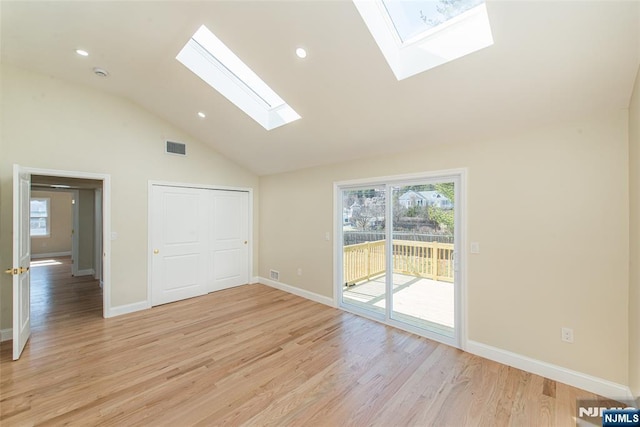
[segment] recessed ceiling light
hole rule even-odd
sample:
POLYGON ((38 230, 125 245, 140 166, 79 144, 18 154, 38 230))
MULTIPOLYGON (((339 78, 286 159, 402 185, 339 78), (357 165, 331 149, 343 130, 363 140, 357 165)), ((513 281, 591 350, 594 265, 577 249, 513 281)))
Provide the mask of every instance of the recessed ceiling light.
POLYGON ((205 113, 200 111, 200 112, 197 113, 198 117, 203 118, 207 117, 206 116, 206 114, 205 113))
POLYGON ((76 49, 75 52, 79 55, 85 57, 86 57, 90 54, 86 51, 81 49, 76 49))
POLYGON ((304 48, 298 47, 295 52, 296 52, 296 55, 300 58, 305 58, 307 55, 307 53, 305 49, 304 48))
POLYGON ((108 71, 98 67, 94 67, 93 70, 94 74, 102 78, 105 78, 109 76, 109 75, 108 71))

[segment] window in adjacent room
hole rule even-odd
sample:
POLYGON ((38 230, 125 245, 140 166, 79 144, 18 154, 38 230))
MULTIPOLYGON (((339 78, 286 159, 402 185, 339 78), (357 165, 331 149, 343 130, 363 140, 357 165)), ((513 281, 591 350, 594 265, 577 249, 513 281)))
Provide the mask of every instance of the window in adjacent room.
POLYGON ((50 232, 50 198, 31 198, 30 203, 30 236, 49 236, 50 232))

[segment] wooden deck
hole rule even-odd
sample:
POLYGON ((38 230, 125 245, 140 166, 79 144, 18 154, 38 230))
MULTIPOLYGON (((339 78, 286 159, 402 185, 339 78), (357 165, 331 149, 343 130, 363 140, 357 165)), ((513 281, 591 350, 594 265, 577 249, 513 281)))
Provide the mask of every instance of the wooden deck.
MULTIPOLYGON (((393 307, 396 312, 402 314, 418 326, 435 329, 439 332, 451 333, 454 326, 454 283, 437 281, 429 279, 394 273, 393 278, 393 307)), ((360 283, 346 289, 343 293, 345 301, 366 308, 373 307, 384 310, 385 306, 385 277, 381 276, 374 279, 360 283)))
POLYGON ((0 423, 3 427, 32 425, 185 426, 198 425, 297 426, 522 426, 575 426, 576 398, 595 399, 593 394, 472 355, 463 351, 262 285, 243 286, 110 319, 102 319, 100 289, 96 281, 70 277, 69 262, 33 268, 33 334, 20 360, 11 362, 11 341, 0 345, 0 423))

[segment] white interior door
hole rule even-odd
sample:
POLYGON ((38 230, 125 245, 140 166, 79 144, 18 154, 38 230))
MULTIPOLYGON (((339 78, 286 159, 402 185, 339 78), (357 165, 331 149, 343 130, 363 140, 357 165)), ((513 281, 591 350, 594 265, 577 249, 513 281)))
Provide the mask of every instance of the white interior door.
POLYGON ((209 275, 209 282, 208 291, 211 292, 231 287, 249 283, 248 222, 248 193, 240 191, 228 191, 214 190, 209 192, 212 198, 212 226, 210 230, 209 275))
POLYGON ((13 360, 18 360, 30 336, 31 331, 30 326, 30 222, 30 174, 22 171, 18 165, 14 165, 13 178, 13 265, 12 269, 13 279, 13 360))
POLYGON ((207 255, 210 218, 208 214, 212 208, 206 193, 198 189, 153 185, 151 227, 152 239, 152 305, 157 305, 202 295, 207 292, 207 255))

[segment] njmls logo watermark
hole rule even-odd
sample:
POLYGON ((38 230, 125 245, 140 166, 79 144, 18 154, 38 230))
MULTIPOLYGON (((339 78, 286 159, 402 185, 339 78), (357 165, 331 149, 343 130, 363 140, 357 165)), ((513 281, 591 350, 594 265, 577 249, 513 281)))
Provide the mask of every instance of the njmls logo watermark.
POLYGON ((640 409, 640 402, 627 401, 624 398, 617 401, 609 400, 578 400, 576 407, 576 425, 580 427, 586 426, 620 427, 618 426, 631 427, 640 427, 640 409))

